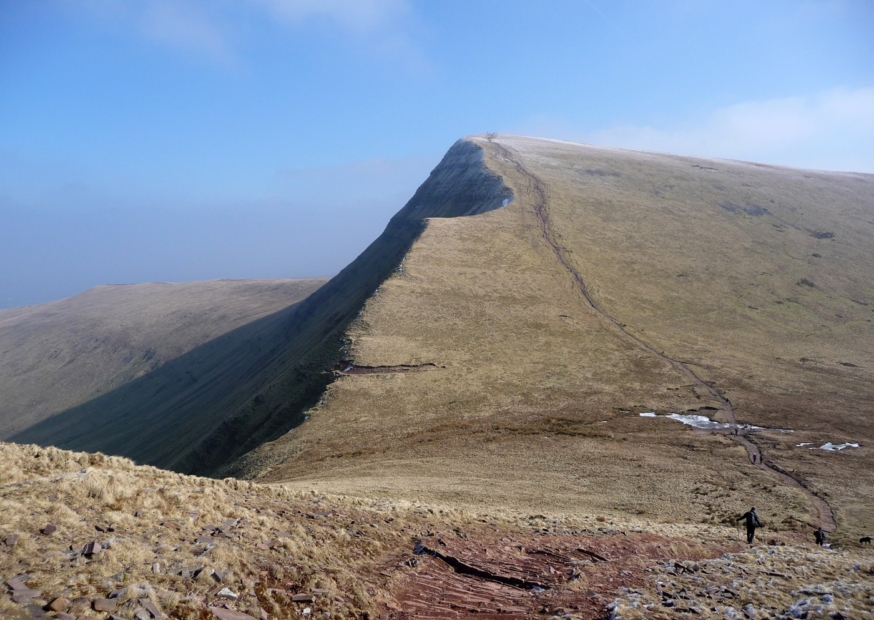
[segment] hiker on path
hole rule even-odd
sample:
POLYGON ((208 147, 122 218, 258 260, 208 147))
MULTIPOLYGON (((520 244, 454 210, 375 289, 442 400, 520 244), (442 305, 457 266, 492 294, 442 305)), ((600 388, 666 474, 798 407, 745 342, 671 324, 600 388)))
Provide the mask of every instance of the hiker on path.
POLYGON ((820 526, 814 533, 815 540, 818 545, 823 546, 826 536, 824 532, 820 526))
POLYGON ((755 511, 755 507, 753 507, 738 519, 738 521, 745 521, 745 524, 748 544, 752 544, 756 527, 763 527, 755 511))

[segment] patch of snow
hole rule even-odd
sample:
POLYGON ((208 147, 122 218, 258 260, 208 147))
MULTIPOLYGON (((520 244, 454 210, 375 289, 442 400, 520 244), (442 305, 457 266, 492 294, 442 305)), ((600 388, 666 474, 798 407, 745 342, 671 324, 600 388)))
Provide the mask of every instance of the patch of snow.
POLYGON ((828 442, 818 448, 810 448, 813 449, 818 449, 828 451, 837 451, 842 450, 849 447, 856 448, 860 447, 860 444, 856 443, 833 444, 830 442, 828 442))
POLYGON ((814 443, 812 442, 804 442, 796 445, 796 447, 802 447, 806 446, 811 445, 814 443))
MULTIPOLYGON (((638 415, 641 417, 653 418, 660 417, 665 417, 702 430, 722 430, 731 428, 732 424, 715 421, 705 416, 694 414, 683 414, 673 413, 662 416, 660 416, 653 412, 645 412, 638 415)), ((761 427, 745 424, 739 424, 738 427, 749 430, 761 430, 765 427, 761 427)))
POLYGON ((666 416, 667 417, 698 429, 712 430, 719 429, 726 429, 731 427, 731 424, 716 422, 705 416, 692 414, 685 415, 681 414, 673 413, 666 416))

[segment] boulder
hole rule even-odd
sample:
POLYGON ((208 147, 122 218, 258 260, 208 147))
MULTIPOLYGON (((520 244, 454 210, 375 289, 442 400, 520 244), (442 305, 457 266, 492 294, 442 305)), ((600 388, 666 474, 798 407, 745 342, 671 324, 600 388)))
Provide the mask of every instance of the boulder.
POLYGON ((62 597, 58 597, 49 603, 48 608, 53 611, 58 612, 65 612, 69 609, 71 605, 71 601, 69 599, 62 597))

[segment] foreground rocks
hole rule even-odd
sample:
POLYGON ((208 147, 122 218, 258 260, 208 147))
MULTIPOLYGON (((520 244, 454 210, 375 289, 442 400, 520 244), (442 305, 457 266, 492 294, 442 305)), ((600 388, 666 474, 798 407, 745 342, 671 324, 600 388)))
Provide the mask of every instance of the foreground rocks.
POLYGON ((702 561, 691 570, 687 562, 661 562, 648 572, 646 582, 641 588, 623 588, 621 594, 608 607, 614 620, 623 619, 675 617, 681 614, 687 617, 742 619, 767 619, 822 618, 841 619, 874 617, 874 557, 853 552, 831 550, 805 545, 770 546, 762 545, 714 559, 702 561))
POLYGON ((777 545, 746 548, 736 530, 715 526, 673 525, 612 520, 604 517, 485 514, 405 503, 324 496, 232 480, 220 481, 183 476, 108 457, 0 443, 0 541, 0 618, 52 617, 67 620, 92 618, 261 620, 301 618, 505 618, 744 618, 865 617, 871 609, 872 562, 869 550, 829 551, 799 543, 791 532, 773 533, 777 545))

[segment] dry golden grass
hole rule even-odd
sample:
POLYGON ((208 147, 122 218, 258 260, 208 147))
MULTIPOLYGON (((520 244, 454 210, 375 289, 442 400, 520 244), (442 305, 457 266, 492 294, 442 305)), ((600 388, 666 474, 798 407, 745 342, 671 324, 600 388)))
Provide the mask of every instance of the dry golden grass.
POLYGON ((435 364, 418 372, 343 376, 333 384, 305 424, 248 457, 249 474, 259 480, 318 485, 326 490, 517 510, 647 515, 650 519, 702 523, 720 522, 756 504, 778 528, 805 528, 818 521, 803 493, 749 463, 743 449, 725 436, 696 432, 673 421, 638 418, 639 411, 679 412, 719 404, 669 365, 624 337, 587 304, 544 237, 534 209, 538 197, 532 182, 515 167, 518 161, 543 185, 552 235, 597 302, 633 336, 687 365, 733 401, 740 421, 799 432, 774 436, 786 449, 769 450, 770 432, 754 437, 777 467, 800 473, 806 459, 821 466, 806 482, 834 505, 840 533, 874 531, 874 454, 867 444, 874 436, 870 409, 874 404, 874 240, 874 176, 810 172, 735 162, 703 160, 501 136, 494 143, 474 138, 485 150, 487 163, 516 194, 510 206, 473 217, 431 220, 398 272, 381 286, 349 331, 352 356, 358 366, 435 364), (794 448, 793 439, 815 431, 822 440, 862 442, 858 450, 822 454, 794 448))
MULTIPOLYGON (((291 594, 319 588, 329 591, 315 605, 329 617, 361 617, 376 601, 363 580, 371 563, 393 545, 408 545, 408 535, 368 530, 365 539, 352 534, 398 509, 391 505, 382 511, 363 508, 360 501, 334 498, 230 479, 224 481, 186 476, 154 468, 137 466, 127 459, 0 443, 0 510, 3 516, 0 540, 17 533, 20 538, 11 550, 0 544, 0 573, 7 579, 23 572, 44 594, 37 599, 43 604, 58 596, 89 601, 107 596, 111 590, 128 588, 118 599, 124 617, 132 617, 139 599, 147 597, 173 618, 199 618, 205 602, 221 604, 217 591, 226 586, 242 597, 234 606, 259 618, 263 607, 275 618, 297 617, 304 607, 287 602, 291 594), (223 526, 230 535, 202 545, 194 541, 206 525, 223 526), (94 539, 106 548, 92 559, 74 552, 94 539), (308 519, 307 512, 330 511, 338 519, 308 519), (287 595, 267 592, 266 587, 291 588, 287 595), (58 527, 50 536, 40 532, 49 522, 58 527), (211 574, 214 570, 223 574, 220 584, 211 574), (269 541, 271 549, 260 549, 255 545, 269 541), (206 569, 195 577, 195 568, 206 569)), ((12 615, 21 607, 5 598, 0 599, 0 613, 12 615)), ((84 610, 79 617, 91 617, 84 610)))

